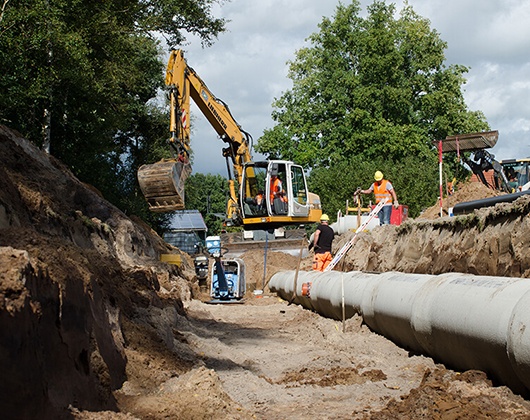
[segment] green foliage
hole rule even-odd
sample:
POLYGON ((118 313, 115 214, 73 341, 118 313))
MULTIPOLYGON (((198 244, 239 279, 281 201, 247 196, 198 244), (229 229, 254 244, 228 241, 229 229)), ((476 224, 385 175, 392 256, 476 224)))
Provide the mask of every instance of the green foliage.
POLYGON ((191 175, 186 181, 185 192, 186 208, 191 209, 197 209, 202 214, 208 229, 208 235, 218 235, 223 227, 223 220, 220 216, 224 217, 226 210, 228 191, 228 187, 227 180, 220 175, 196 173, 191 175))
MULTIPOLYGON (((410 217, 417 217, 423 209, 435 203, 439 195, 438 168, 434 156, 427 160, 417 156, 408 156, 398 162, 392 162, 387 160, 377 159, 368 161, 359 156, 347 162, 343 161, 329 168, 318 168, 313 170, 309 179, 310 189, 320 196, 325 212, 332 215, 341 210, 344 215, 347 199, 353 207, 353 193, 357 188, 368 189, 373 182, 373 176, 376 170, 382 171, 386 179, 390 180, 394 187, 400 203, 408 206, 410 217)), ((364 206, 368 205, 370 201, 374 203, 376 198, 372 195, 360 195, 364 206)))
POLYGON ((211 6, 218 0, 98 1, 78 0, 72 1, 23 0, 6 3, 0 22, 0 60, 2 67, 0 78, 0 122, 19 131, 40 147, 49 140, 43 136, 44 127, 49 123, 50 135, 50 152, 69 166, 80 179, 95 186, 111 201, 125 211, 164 223, 165 216, 149 215, 146 204, 137 187, 136 169, 143 163, 156 161, 168 153, 166 142, 169 120, 164 105, 154 101, 163 84, 165 64, 157 37, 163 36, 174 46, 184 42, 186 33, 196 33, 207 46, 224 29, 225 21, 211 16, 211 6))
POLYGON ((467 68, 460 65, 444 66, 446 44, 426 19, 419 16, 407 4, 396 19, 395 5, 377 0, 369 6, 366 17, 361 17, 360 2, 355 0, 348 6, 339 4, 333 19, 323 18, 318 31, 308 38, 311 45, 296 52, 296 59, 289 63, 293 88, 274 101, 272 117, 278 123, 258 140, 256 150, 271 157, 289 159, 311 169, 311 185, 320 194, 326 212, 344 207, 346 198, 362 182, 365 186, 377 168, 386 172, 395 183, 401 203, 411 206, 411 214, 417 214, 437 194, 431 193, 431 185, 437 185, 429 174, 437 169, 436 154, 432 141, 449 135, 486 130, 488 126, 482 113, 468 110, 461 90, 467 68), (344 175, 348 170, 355 170, 356 176, 344 175), (429 175, 415 179, 415 172, 429 175))

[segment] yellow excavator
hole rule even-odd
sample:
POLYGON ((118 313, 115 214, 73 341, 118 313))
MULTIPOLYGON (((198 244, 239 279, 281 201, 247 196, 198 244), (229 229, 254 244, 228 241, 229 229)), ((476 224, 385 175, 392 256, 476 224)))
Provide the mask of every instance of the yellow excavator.
POLYGON ((176 157, 171 159, 141 166, 138 171, 138 179, 140 187, 152 212, 166 212, 178 210, 185 208, 184 191, 184 182, 191 173, 190 158, 190 98, 192 98, 218 135, 228 146, 221 151, 227 162, 229 191, 225 220, 227 225, 242 226, 247 230, 258 229, 270 229, 291 224, 296 225, 318 222, 322 213, 319 196, 308 191, 303 167, 290 161, 276 160, 253 162, 251 154, 251 137, 234 119, 227 105, 212 94, 205 84, 192 68, 188 66, 182 50, 173 50, 168 61, 165 82, 169 90, 170 106, 170 135, 169 143, 176 157))

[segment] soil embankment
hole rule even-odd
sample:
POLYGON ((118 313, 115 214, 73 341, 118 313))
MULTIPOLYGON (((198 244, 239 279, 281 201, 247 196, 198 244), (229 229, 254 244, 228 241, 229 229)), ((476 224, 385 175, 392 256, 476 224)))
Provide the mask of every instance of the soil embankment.
MULTIPOLYGON (((530 219, 528 215, 530 211, 530 195, 526 195, 511 203, 499 203, 494 207, 484 208, 467 215, 429 219, 424 217, 406 223, 398 227, 386 226, 359 235, 353 250, 345 257, 344 271, 360 270, 385 272, 394 270, 409 273, 439 274, 449 272, 458 272, 482 275, 530 278, 530 256, 527 251, 530 245, 530 219)), ((460 193, 461 201, 472 201, 478 190, 491 191, 477 184, 463 185, 460 193)), ((335 246, 340 247, 354 235, 349 233, 340 238, 335 246)))

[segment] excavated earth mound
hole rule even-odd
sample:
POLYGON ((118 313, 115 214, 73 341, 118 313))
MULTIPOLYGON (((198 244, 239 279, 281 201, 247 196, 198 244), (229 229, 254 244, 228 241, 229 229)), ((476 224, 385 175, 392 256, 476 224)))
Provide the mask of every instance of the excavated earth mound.
MULTIPOLYGON (((359 234, 358 239, 354 245, 354 250, 345 256, 343 270, 348 271, 360 270, 369 271, 396 271, 412 273, 437 274, 448 272, 458 272, 482 275, 530 278, 530 256, 528 252, 530 241, 530 219, 528 215, 530 211, 530 195, 524 195, 512 203, 499 203, 494 206, 476 210, 470 214, 453 217, 437 217, 433 220, 427 219, 425 215, 417 220, 410 220, 398 227, 390 225, 359 234)), ((483 198, 492 196, 487 188, 474 183, 462 187, 459 202, 477 200, 477 191, 485 191, 483 198)), ((353 233, 349 232, 343 236, 334 244, 338 249, 353 237, 353 233)), ((436 214, 436 205, 424 213, 436 214)))
POLYGON ((16 133, 0 125, 0 370, 3 376, 0 382, 1 418, 57 418, 69 405, 94 410, 116 410, 117 406, 112 391, 121 387, 128 375, 127 367, 143 350, 153 348, 177 372, 184 372, 189 364, 170 357, 173 346, 156 339, 158 326, 148 322, 162 311, 169 317, 184 313, 181 299, 189 297, 190 289, 188 282, 193 276, 189 259, 185 253, 183 270, 157 262, 159 253, 180 251, 172 249, 143 223, 133 221, 100 197, 96 191, 78 181, 63 164, 38 150, 16 133), (185 273, 186 267, 190 273, 188 278, 185 273))
MULTIPOLYGON (((103 199, 95 189, 78 181, 62 163, 38 150, 15 132, 0 125, 0 384, 0 417, 7 419, 208 419, 212 418, 245 419, 325 418, 386 419, 510 418, 530 419, 530 402, 500 384, 492 384, 483 371, 455 372, 422 355, 414 355, 369 330, 357 316, 341 324, 281 300, 267 291, 266 283, 279 270, 310 269, 312 261, 277 252, 247 251, 241 256, 247 267, 248 294, 240 304, 213 305, 200 293, 191 258, 165 242, 140 220, 132 220, 103 199), (161 253, 180 253, 183 261, 180 267, 158 262, 161 253), (263 289, 263 294, 253 294, 254 289, 263 289)), ((456 218, 426 219, 411 221, 400 227, 383 227, 362 235, 345 260, 344 270, 426 272, 460 271, 486 275, 529 276, 528 243, 528 200, 523 200, 456 218)), ((334 242, 336 249, 351 236, 345 235, 334 242)))

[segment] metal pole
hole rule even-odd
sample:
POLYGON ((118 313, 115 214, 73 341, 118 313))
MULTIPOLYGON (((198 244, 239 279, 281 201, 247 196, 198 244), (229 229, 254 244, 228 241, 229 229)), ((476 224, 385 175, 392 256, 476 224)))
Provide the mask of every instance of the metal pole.
POLYGON ((345 322, 346 318, 345 311, 345 306, 344 287, 344 272, 342 272, 341 278, 342 306, 342 332, 345 333, 345 322))
POLYGON ((300 266, 303 254, 303 251, 306 246, 306 236, 305 232, 302 239, 302 243, 300 249, 296 272, 294 282, 293 294, 290 301, 289 300, 289 305, 293 302, 296 297, 297 293, 297 281, 300 268, 300 266))
POLYGON ((443 217, 443 188, 442 167, 442 140, 440 140, 438 150, 439 148, 439 190, 440 198, 439 196, 440 210, 440 217, 443 217))
POLYGON ((266 235, 265 245, 264 252, 264 270, 262 283, 262 287, 264 287, 265 283, 266 275, 267 259, 268 245, 268 231, 265 231, 266 235))
POLYGON ((266 272, 267 262, 268 239, 268 232, 269 231, 265 230, 265 237, 264 258, 264 267, 262 283, 262 289, 256 289, 254 292, 255 295, 259 295, 263 294, 263 290, 265 287, 266 272))

